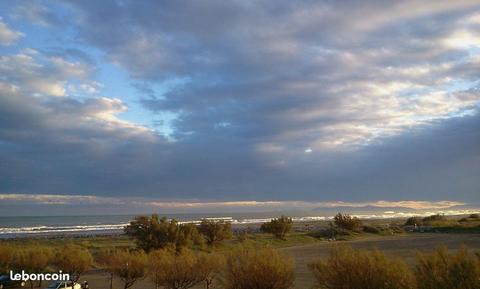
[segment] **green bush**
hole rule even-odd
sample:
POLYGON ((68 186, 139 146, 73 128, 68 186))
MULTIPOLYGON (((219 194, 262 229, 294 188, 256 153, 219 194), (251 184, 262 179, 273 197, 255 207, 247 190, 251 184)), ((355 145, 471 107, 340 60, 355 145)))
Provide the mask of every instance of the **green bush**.
POLYGON ((329 258, 325 261, 318 261, 310 264, 309 267, 314 274, 316 281, 315 288, 324 289, 412 289, 416 288, 416 283, 413 274, 404 261, 397 259, 393 259, 387 258, 384 254, 379 251, 367 252, 357 251, 345 246, 334 246, 330 252, 329 258))
POLYGON ((334 218, 334 222, 337 227, 348 230, 353 231, 357 231, 361 228, 362 224, 362 223, 359 219, 355 217, 353 217, 349 216, 351 215, 338 213, 334 218))
POLYGON ((153 215, 149 217, 145 216, 139 216, 127 226, 125 228, 125 233, 135 239, 137 246, 147 252, 151 250, 172 247, 179 251, 184 247, 190 247, 195 244, 201 244, 203 240, 195 225, 191 224, 178 224, 176 220, 172 220, 168 221, 165 217, 161 218, 157 215, 153 215))
POLYGON ((272 219, 270 222, 264 223, 261 225, 260 230, 263 232, 269 233, 273 234, 276 238, 281 239, 285 239, 286 234, 290 232, 292 228, 293 223, 292 219, 285 216, 281 216, 281 217, 276 219, 272 219))
POLYGON ((417 216, 413 216, 413 217, 408 218, 406 222, 405 223, 406 226, 413 226, 417 225, 418 226, 423 224, 423 222, 422 218, 417 216))
POLYGON ((479 260, 470 255, 465 247, 460 248, 455 254, 450 254, 445 246, 430 254, 418 254, 417 259, 417 264, 415 268, 415 273, 419 289, 476 289, 480 288, 480 269, 479 260))
POLYGON ((237 238, 239 242, 244 242, 248 240, 249 236, 248 232, 244 230, 240 231, 237 235, 237 238))
POLYGON ((382 231, 381 230, 375 227, 371 226, 363 226, 363 231, 369 233, 378 234, 382 231))
POLYGON ((434 215, 428 216, 423 218, 421 222, 425 225, 437 225, 442 224, 447 220, 445 216, 440 214, 436 214, 434 215))
POLYGON ((225 289, 287 289, 293 287, 295 278, 294 269, 294 263, 292 259, 281 254, 277 251, 270 248, 256 248, 249 246, 241 246, 228 254, 227 258, 226 269, 223 278, 223 284, 225 289))
POLYGON ((199 230, 206 240, 209 245, 212 245, 220 242, 224 240, 231 239, 232 237, 231 222, 217 221, 213 220, 203 219, 199 226, 199 230))

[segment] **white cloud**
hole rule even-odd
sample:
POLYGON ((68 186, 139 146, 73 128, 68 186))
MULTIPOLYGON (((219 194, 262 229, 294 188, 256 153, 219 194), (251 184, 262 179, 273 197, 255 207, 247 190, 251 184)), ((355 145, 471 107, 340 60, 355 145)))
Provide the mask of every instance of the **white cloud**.
POLYGON ((1 16, 0 19, 0 45, 6 46, 14 44, 17 40, 23 37, 23 33, 10 29, 7 25, 3 20, 1 16))
POLYGON ((117 206, 120 205, 128 205, 141 207, 181 209, 196 208, 222 208, 220 207, 245 208, 280 209, 303 209, 308 210, 312 209, 333 208, 363 208, 367 207, 386 208, 399 208, 419 210, 447 209, 468 204, 456 201, 388 201, 354 202, 332 201, 327 202, 309 201, 257 201, 253 200, 239 201, 190 201, 174 200, 166 201, 143 198, 121 197, 102 197, 90 195, 64 195, 42 194, 0 194, 0 201, 6 201, 18 203, 43 204, 49 205, 53 204, 74 205, 87 205, 100 204, 117 206))
MULTIPOLYGON (((50 133, 55 131, 58 135, 52 136, 73 143, 84 143, 90 141, 82 136, 77 136, 68 132, 77 129, 81 132, 97 133, 103 131, 107 135, 123 138, 128 138, 137 136, 153 141, 155 137, 148 128, 122 119, 117 116, 128 109, 125 103, 121 99, 99 96, 97 88, 102 85, 90 79, 93 68, 84 63, 68 61, 64 58, 47 56, 33 49, 25 49, 16 54, 0 56, 0 88, 5 94, 0 96, 0 101, 14 99, 15 103, 24 103, 23 107, 18 109, 33 109, 39 118, 36 125, 41 126, 50 133), (89 93, 85 96, 79 97, 75 94, 69 95, 83 89, 89 93), (74 83, 79 83, 78 87, 74 83)), ((104 144, 111 141, 106 137, 104 144)), ((34 131, 34 136, 41 131, 34 131)), ((16 113, 25 113, 23 110, 16 113)))

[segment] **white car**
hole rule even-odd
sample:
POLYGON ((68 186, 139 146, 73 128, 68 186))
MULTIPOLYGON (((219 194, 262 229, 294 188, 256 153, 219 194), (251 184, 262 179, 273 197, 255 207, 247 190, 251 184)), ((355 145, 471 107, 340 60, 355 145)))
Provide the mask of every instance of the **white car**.
POLYGON ((64 282, 55 282, 49 285, 46 289, 82 289, 81 285, 80 284, 69 281, 68 282, 62 281, 64 282))

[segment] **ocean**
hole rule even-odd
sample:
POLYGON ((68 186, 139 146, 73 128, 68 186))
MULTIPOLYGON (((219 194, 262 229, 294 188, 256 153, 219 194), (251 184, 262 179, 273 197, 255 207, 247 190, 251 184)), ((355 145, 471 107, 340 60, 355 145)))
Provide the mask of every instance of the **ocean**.
MULTIPOLYGON (((85 215, 81 216, 0 216, 0 239, 35 236, 86 235, 95 235, 118 234, 123 232, 123 228, 137 215, 85 215)), ((290 217, 296 222, 303 222, 319 220, 328 220, 332 219, 336 212, 345 210, 330 209, 321 212, 317 211, 301 212, 258 212, 222 214, 209 213, 197 214, 169 214, 164 217, 175 219, 181 223, 198 223, 204 218, 209 218, 228 221, 233 225, 263 223, 284 214, 290 217)), ((347 212, 362 219, 373 219, 404 218, 412 216, 425 216, 439 213, 447 215, 458 215, 463 214, 478 213, 478 210, 421 211, 415 211, 411 210, 403 211, 357 210, 347 212)))

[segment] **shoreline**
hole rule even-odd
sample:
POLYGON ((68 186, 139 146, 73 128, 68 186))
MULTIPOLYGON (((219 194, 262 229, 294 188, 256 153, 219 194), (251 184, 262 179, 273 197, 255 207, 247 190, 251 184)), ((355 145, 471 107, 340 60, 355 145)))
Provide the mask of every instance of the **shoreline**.
MULTIPOLYGON (((129 223, 122 223, 120 224, 112 224, 98 225, 116 229, 95 229, 95 226, 71 226, 76 228, 71 230, 55 231, 41 232, 43 231, 36 231, 13 233, 0 233, 0 240, 30 239, 35 240, 63 239, 68 238, 76 239, 80 238, 111 237, 120 237, 125 236, 123 229, 129 223), (94 227, 91 229, 82 230, 77 227, 94 227)), ((334 217, 314 216, 307 216, 305 217, 293 217, 293 232, 305 232, 325 229, 334 217)), ((232 226, 232 230, 234 234, 242 232, 251 233, 258 233, 262 223, 267 222, 273 218, 251 219, 256 221, 243 222, 239 222, 231 217, 219 217, 217 218, 205 218, 207 219, 231 221, 232 226)), ((371 224, 384 226, 395 225, 402 226, 409 216, 401 217, 395 216, 390 218, 359 218, 366 226, 371 224)), ((465 214, 445 215, 446 219, 453 219, 467 216, 471 213, 463 213, 465 214)), ((179 221, 179 223, 189 223, 198 224, 202 221, 194 220, 196 221, 179 221)), ((420 214, 412 214, 412 216, 424 216, 420 214)))

